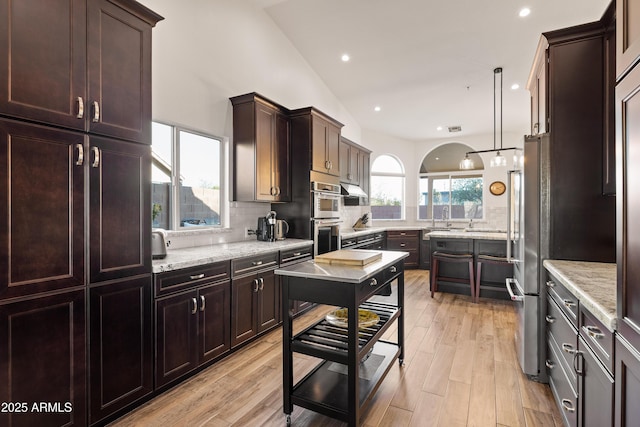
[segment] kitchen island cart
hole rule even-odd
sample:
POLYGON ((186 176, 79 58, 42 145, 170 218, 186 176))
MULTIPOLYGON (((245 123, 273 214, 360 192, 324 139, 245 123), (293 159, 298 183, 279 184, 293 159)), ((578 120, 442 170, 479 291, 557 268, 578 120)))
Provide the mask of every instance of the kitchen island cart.
POLYGON ((283 337, 283 385, 284 403, 283 408, 289 426, 294 404, 348 423, 352 426, 360 426, 360 417, 396 359, 402 366, 404 355, 404 259, 408 256, 408 252, 392 251, 376 251, 382 254, 381 258, 363 266, 317 263, 312 260, 275 271, 282 277, 283 337), (292 334, 293 318, 288 309, 290 300, 298 300, 346 308, 346 326, 336 326, 325 318, 295 335, 292 334), (321 362, 305 376, 294 384, 293 371, 293 352, 320 358, 321 362), (379 320, 374 326, 358 328, 358 316, 361 310, 367 310, 376 314, 379 320), (397 298, 376 296, 380 290, 397 280, 397 298), (397 342, 391 342, 380 339, 397 320, 397 342))

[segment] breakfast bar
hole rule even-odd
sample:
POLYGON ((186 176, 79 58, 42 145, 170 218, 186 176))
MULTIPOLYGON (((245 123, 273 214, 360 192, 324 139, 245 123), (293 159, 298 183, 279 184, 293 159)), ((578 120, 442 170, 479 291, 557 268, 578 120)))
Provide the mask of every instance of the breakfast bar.
POLYGON ((358 426, 363 412, 396 359, 402 366, 404 355, 404 259, 408 256, 408 252, 360 250, 356 249, 344 252, 360 253, 365 252, 380 255, 379 259, 363 265, 347 265, 332 262, 324 263, 312 260, 276 270, 274 274, 282 276, 283 362, 283 408, 289 426, 294 404, 345 422, 352 426, 358 426), (292 335, 293 317, 288 308, 293 300, 324 304, 346 309, 346 324, 338 324, 328 316, 294 336, 292 335), (293 351, 323 359, 311 372, 294 384, 293 371, 293 351), (396 280, 397 298, 376 296, 381 290, 396 280), (381 339, 382 335, 397 321, 397 342, 391 342, 381 339), (373 325, 363 325, 362 313, 372 313, 379 320, 373 325))

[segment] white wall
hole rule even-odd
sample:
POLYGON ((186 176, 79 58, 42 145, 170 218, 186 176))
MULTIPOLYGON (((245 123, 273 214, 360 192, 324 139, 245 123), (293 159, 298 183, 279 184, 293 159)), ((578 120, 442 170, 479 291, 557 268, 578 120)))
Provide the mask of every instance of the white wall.
MULTIPOLYGON (((418 176, 420 165, 425 156, 432 150, 444 144, 455 142, 466 144, 474 150, 484 150, 493 148, 493 134, 442 138, 437 140, 409 141, 363 129, 361 144, 372 150, 371 161, 383 154, 393 154, 403 163, 406 175, 405 192, 406 209, 405 214, 406 221, 373 221, 373 225, 402 225, 427 224, 417 220, 417 208, 419 199, 418 176)), ((490 168, 489 163, 491 158, 495 153, 480 154, 485 165, 484 178, 485 185, 484 194, 485 221, 478 221, 478 226, 505 229, 506 225, 506 193, 500 196, 495 196, 490 193, 488 188, 490 183, 497 180, 507 183, 507 171, 513 167, 510 161, 507 167, 490 168)), ((503 134, 503 147, 522 147, 524 131, 522 135, 510 134, 503 134)), ((512 152, 505 152, 506 157, 509 161, 512 152)))
MULTIPOLYGON (((232 139, 232 107, 228 98, 251 92, 257 92, 290 109, 314 106, 344 124, 343 135, 355 141, 361 141, 361 128, 264 11, 256 7, 251 0, 140 0, 143 4, 164 17, 153 30, 153 120, 180 125, 217 136, 232 139)), ((172 248, 244 240, 244 228, 255 228, 258 216, 267 214, 271 205, 258 203, 232 203, 229 212, 231 230, 223 233, 171 233, 172 248)))

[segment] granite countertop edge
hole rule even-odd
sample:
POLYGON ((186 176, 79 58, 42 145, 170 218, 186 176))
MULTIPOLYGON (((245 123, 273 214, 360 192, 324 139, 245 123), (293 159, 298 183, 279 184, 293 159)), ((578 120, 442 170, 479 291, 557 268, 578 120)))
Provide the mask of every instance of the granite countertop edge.
POLYGON ((605 263, 578 261, 554 260, 545 260, 542 265, 556 278, 579 300, 580 304, 586 308, 613 333, 617 328, 616 272, 616 263, 605 263))
POLYGON ((313 240, 295 239, 286 239, 281 241, 269 242, 265 242, 256 240, 226 243, 177 249, 168 249, 166 258, 152 261, 152 273, 159 273, 171 271, 239 258, 277 251, 294 249, 313 245, 313 240))

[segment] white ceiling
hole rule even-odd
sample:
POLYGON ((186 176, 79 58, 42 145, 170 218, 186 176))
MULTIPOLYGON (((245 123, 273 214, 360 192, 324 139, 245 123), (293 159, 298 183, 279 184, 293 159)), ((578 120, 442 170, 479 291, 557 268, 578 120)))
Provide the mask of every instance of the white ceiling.
POLYGON ((529 131, 529 95, 525 87, 541 32, 599 20, 610 0, 253 0, 257 6, 263 8, 342 103, 361 127, 409 140, 416 140, 493 133, 493 68, 503 67, 503 131, 523 134, 529 131), (447 134, 447 126, 462 125, 462 133, 447 134), (532 10, 527 18, 519 18, 518 11, 525 6, 532 10), (340 58, 344 52, 351 56, 349 63, 343 63, 340 58), (514 82, 521 86, 517 91, 509 89, 514 82), (375 106, 381 106, 381 112, 374 112, 375 106), (435 130, 439 126, 445 127, 442 131, 435 130))

